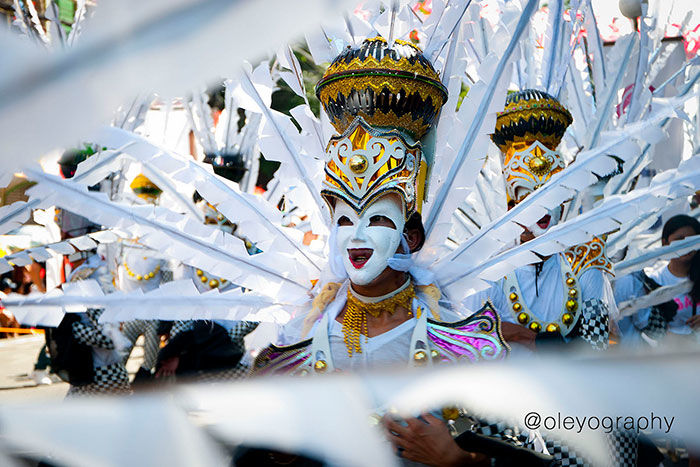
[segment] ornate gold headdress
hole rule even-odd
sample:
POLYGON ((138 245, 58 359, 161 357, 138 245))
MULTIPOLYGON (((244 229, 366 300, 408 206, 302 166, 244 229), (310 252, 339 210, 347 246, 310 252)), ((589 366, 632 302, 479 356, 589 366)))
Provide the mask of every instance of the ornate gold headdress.
POLYGON ((331 122, 340 134, 330 140, 326 149, 325 177, 322 194, 333 210, 333 199, 342 199, 360 213, 376 198, 386 193, 397 193, 402 199, 406 218, 421 210, 430 163, 419 141, 430 129, 447 99, 447 92, 434 68, 414 44, 397 40, 391 47, 381 36, 364 40, 359 48, 348 48, 334 60, 318 84, 316 92, 331 122))
POLYGON ((516 204, 547 181, 555 174, 566 167, 564 160, 556 150, 567 128, 572 122, 571 113, 553 97, 542 91, 529 89, 510 94, 507 99, 505 109, 498 113, 496 126, 492 139, 499 147, 504 155, 504 171, 508 201, 516 204))

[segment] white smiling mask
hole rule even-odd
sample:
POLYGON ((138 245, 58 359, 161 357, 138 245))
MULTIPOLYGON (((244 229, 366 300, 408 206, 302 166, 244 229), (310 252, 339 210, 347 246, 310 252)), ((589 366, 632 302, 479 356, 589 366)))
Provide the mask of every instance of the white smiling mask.
POLYGON ((389 258, 393 257, 401 243, 405 223, 402 207, 399 200, 395 196, 385 195, 374 202, 359 216, 350 206, 341 200, 337 200, 333 220, 337 230, 336 245, 344 267, 352 283, 359 285, 367 285, 382 273, 387 267, 389 258), (390 220, 394 227, 388 225, 386 219, 390 220))

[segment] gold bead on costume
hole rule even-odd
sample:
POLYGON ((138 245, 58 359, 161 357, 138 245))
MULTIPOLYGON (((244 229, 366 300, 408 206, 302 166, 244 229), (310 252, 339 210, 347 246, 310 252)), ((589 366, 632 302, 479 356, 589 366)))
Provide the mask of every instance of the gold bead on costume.
POLYGON ((569 299, 571 300, 567 300, 565 305, 567 310, 572 312, 576 310, 578 305, 576 300, 569 299))
POLYGON ((528 314, 524 312, 522 312, 518 314, 517 319, 520 324, 524 324, 528 323, 529 319, 530 319, 528 314))
POLYGON ((322 373, 326 371, 327 369, 327 365, 326 361, 322 360, 318 360, 314 365, 314 370, 318 373, 322 373))
POLYGON ((529 324, 529 328, 533 331, 538 333, 541 329, 541 324, 535 321, 534 321, 529 324))
POLYGON ((517 302, 512 305, 512 309, 516 312, 518 312, 522 309, 522 305, 519 303, 517 302))
POLYGON ((427 355, 425 351, 421 350, 420 350, 415 353, 413 358, 416 363, 420 365, 424 365, 427 361, 427 355))
POLYGON ((199 277, 203 276, 204 272, 200 269, 197 269, 196 271, 196 275, 199 277))
POLYGON ((458 408, 453 406, 449 406, 447 407, 443 407, 441 411, 441 412, 443 419, 447 421, 451 420, 455 420, 459 418, 460 414, 460 412, 458 408))
POLYGON ((513 292, 509 294, 509 299, 513 302, 517 301, 518 297, 519 296, 515 293, 513 292))
POLYGON ((356 174, 360 174, 364 173, 367 169, 369 164, 367 160, 364 156, 360 155, 355 155, 350 158, 349 165, 350 169, 356 174))
MULTIPOLYGON (((122 264, 128 276, 137 281, 149 280, 155 276, 160 270, 160 265, 156 266, 156 268, 152 271, 143 275, 137 274, 133 272, 129 266, 125 260, 122 264)), ((146 259, 148 258, 143 258, 146 259)))
POLYGON ((432 351, 431 349, 431 356, 434 361, 440 358, 440 354, 437 350, 433 349, 432 351))
POLYGON ((219 286, 219 282, 217 279, 213 279, 209 281, 209 287, 213 289, 219 286))
POLYGON ((578 291, 577 293, 577 289, 573 288, 568 291, 568 296, 573 299, 577 297, 578 291))
POLYGON ((572 287, 575 283, 575 279, 572 277, 570 277, 566 279, 566 282, 567 286, 572 287))
POLYGON ((568 326, 568 325, 572 324, 573 320, 573 315, 569 313, 564 313, 562 316, 562 323, 568 326))
POLYGON ((377 318, 383 311, 392 315, 399 306, 409 310, 412 309, 412 301, 416 297, 413 285, 409 284, 404 290, 391 297, 376 303, 365 303, 353 295, 350 289, 348 289, 347 296, 346 310, 344 315, 342 329, 344 336, 344 341, 350 357, 354 353, 361 353, 360 335, 368 336, 367 325, 367 313, 377 318))
POLYGON ((203 283, 207 283, 209 279, 208 278, 207 276, 202 276, 201 275, 200 280, 203 283))
POLYGON ((558 324, 554 323, 551 323, 547 325, 546 330, 548 332, 559 332, 560 329, 558 324))

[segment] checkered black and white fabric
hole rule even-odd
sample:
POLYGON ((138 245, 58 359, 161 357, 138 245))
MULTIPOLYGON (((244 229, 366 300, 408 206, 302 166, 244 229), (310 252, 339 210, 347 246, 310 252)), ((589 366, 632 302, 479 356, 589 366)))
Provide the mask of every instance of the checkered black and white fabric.
POLYGON ((184 331, 187 331, 192 329, 194 325, 194 320, 179 320, 174 322, 170 330, 169 337, 171 339, 175 337, 178 334, 184 331))
POLYGON ((609 319, 607 307, 604 303, 597 299, 589 299, 582 302, 580 329, 581 337, 593 347, 598 350, 605 350, 608 348, 609 334, 609 319))
POLYGON ((147 370, 153 370, 155 367, 160 346, 160 340, 157 333, 158 329, 158 320, 135 320, 127 322, 122 325, 122 333, 128 338, 131 343, 131 348, 128 349, 126 359, 128 359, 139 336, 144 335, 144 360, 141 366, 147 370))
POLYGON ((591 465, 587 460, 573 449, 567 445, 558 440, 545 437, 546 447, 550 455, 563 467, 575 466, 576 467, 590 467, 591 465))
POLYGON ((95 373, 93 383, 79 386, 71 386, 66 397, 83 396, 93 396, 110 394, 115 395, 126 395, 131 394, 128 373, 123 364, 119 362, 111 365, 95 368, 95 373))
POLYGON ((235 349, 243 353, 245 352, 245 348, 244 337, 251 332, 256 329, 259 324, 258 322, 240 321, 228 330, 229 337, 230 337, 235 349))
POLYGON ((635 467, 637 464, 638 436, 636 433, 627 431, 615 431, 606 436, 607 441, 609 445, 611 454, 611 467, 635 467))
POLYGON ((642 331, 651 338, 657 340, 664 336, 667 332, 668 326, 667 321, 663 317, 660 312, 658 308, 653 307, 650 312, 650 313, 647 325, 642 331))
POLYGON ((247 378, 250 371, 250 366, 240 363, 233 368, 215 371, 200 371, 189 379, 198 383, 205 383, 228 382, 247 378))
POLYGON ((93 347, 97 347, 110 350, 115 348, 113 341, 107 336, 103 334, 99 328, 90 323, 80 322, 74 322, 72 325, 72 329, 73 335, 78 342, 93 347))

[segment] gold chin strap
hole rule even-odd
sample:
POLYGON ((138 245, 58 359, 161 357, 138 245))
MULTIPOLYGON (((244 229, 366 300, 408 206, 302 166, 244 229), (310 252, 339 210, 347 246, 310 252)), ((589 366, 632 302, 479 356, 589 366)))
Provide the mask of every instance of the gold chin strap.
POLYGON ((412 312, 412 301, 416 296, 414 287, 409 280, 406 285, 399 289, 400 291, 385 299, 374 302, 366 302, 360 298, 348 288, 346 309, 343 321, 342 329, 344 336, 344 341, 348 351, 348 355, 352 357, 353 353, 361 353, 360 335, 365 335, 366 340, 368 334, 367 323, 367 314, 377 317, 384 312, 392 314, 396 311, 397 307, 402 307, 408 310, 410 315, 412 312))

